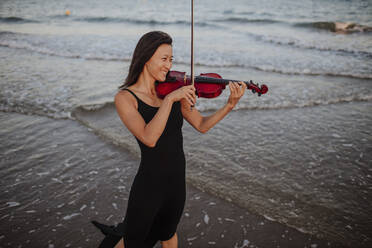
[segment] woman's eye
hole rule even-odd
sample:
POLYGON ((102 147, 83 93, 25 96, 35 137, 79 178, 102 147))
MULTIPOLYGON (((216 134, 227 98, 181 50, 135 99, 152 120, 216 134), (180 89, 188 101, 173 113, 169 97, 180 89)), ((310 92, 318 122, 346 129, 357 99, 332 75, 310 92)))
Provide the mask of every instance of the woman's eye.
MULTIPOLYGON (((162 62, 163 60, 164 62, 168 60, 168 58, 162 58, 162 62)), ((170 57, 169 62, 173 62, 173 58, 171 58, 170 57)))

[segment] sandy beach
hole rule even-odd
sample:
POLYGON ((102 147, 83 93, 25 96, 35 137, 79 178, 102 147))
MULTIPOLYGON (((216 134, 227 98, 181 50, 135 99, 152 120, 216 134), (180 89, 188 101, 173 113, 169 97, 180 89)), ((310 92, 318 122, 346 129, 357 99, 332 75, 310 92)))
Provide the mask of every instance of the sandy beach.
MULTIPOLYGON (((362 0, 345 1, 239 0, 204 0, 195 2, 195 73, 218 73, 225 79, 252 81, 269 86, 268 93, 260 97, 248 91, 231 113, 206 134, 201 135, 185 121, 183 127, 183 140, 186 159, 187 201, 179 229, 180 247, 209 247, 228 248, 259 247, 263 248, 290 247, 335 247, 372 248, 372 110, 372 35, 371 2, 362 0)), ((190 73, 190 0, 143 0, 81 1, 11 0, 0 3, 0 247, 49 247, 96 247, 103 236, 89 221, 94 220, 111 225, 120 222, 125 214, 129 191, 140 161, 138 144, 119 119, 112 100, 126 76, 134 48, 140 36, 149 31, 160 30, 169 33, 173 39, 173 70, 190 73)), ((226 103, 229 91, 225 90, 219 97, 212 99, 199 98, 195 106, 204 116, 216 111, 226 103)))
MULTIPOLYGON (((0 120, 7 128, 0 130, 1 140, 13 140, 7 147, 0 146, 2 167, 13 168, 11 172, 6 173, 1 169, 1 226, 0 247, 96 247, 103 236, 89 221, 98 220, 104 223, 117 223, 124 217, 129 189, 138 165, 137 157, 121 147, 115 146, 103 140, 76 122, 69 120, 60 120, 56 122, 45 117, 30 116, 13 113, 0 113, 0 120), (66 145, 68 149, 63 155, 58 151, 66 145), (28 157, 27 161, 20 161, 20 153, 28 157), (25 162, 28 166, 26 170, 18 170, 25 162), (40 136, 49 137, 41 141, 40 136), (28 137, 26 144, 23 137, 28 137), (37 149, 33 148, 36 142, 37 149)), ((348 247, 339 243, 317 238, 276 222, 273 222, 210 194, 203 192, 188 184, 187 192, 187 201, 178 232, 181 247, 216 247, 220 248, 232 247, 348 247)))

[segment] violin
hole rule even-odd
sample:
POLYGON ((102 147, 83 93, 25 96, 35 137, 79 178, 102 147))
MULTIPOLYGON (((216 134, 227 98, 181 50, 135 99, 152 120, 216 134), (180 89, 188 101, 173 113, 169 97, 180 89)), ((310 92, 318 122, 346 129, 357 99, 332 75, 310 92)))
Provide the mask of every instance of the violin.
MULTIPOLYGON (((185 72, 173 71, 169 71, 164 82, 157 82, 155 86, 158 97, 162 99, 168 94, 177 89, 183 86, 190 85, 193 83, 196 90, 196 95, 199 97, 210 98, 214 98, 219 96, 225 88, 226 85, 230 82, 241 82, 236 80, 223 79, 219 74, 215 73, 203 73, 198 76, 194 77, 194 83, 189 75, 188 77, 185 72)), ((253 83, 252 80, 243 82, 246 84, 248 90, 251 90, 253 94, 257 93, 259 97, 260 96, 268 92, 268 87, 264 84, 260 85, 253 83)))
MULTIPOLYGON (((233 80, 223 79, 219 74, 215 73, 204 73, 199 76, 194 77, 194 38, 194 0, 191 0, 191 76, 187 76, 185 72, 173 71, 169 71, 166 78, 164 82, 157 82, 155 87, 158 97, 162 99, 168 94, 173 91, 183 86, 190 85, 194 85, 198 97, 213 98, 218 97, 222 92, 225 88, 226 84, 230 81, 234 82, 238 82, 237 80, 233 80)), ((268 87, 263 84, 260 88, 258 84, 255 84, 251 81, 248 82, 243 82, 247 85, 247 89, 251 90, 253 93, 257 93, 259 97, 260 96, 268 92, 268 87)))

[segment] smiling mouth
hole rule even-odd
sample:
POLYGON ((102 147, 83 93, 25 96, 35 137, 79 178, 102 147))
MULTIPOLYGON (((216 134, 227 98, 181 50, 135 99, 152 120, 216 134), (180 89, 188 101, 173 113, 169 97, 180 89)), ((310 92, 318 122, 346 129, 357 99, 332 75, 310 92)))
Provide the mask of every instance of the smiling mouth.
POLYGON ((161 81, 162 82, 166 80, 166 77, 168 72, 162 71, 161 72, 161 76, 159 75, 161 79, 158 81, 161 81))

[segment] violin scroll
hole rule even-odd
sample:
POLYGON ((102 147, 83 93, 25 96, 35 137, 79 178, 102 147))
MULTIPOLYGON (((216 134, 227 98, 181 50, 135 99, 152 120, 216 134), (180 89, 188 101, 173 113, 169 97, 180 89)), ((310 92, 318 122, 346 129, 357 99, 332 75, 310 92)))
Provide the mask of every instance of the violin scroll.
POLYGON ((247 85, 247 89, 251 90, 253 94, 257 93, 259 97, 260 96, 263 94, 266 94, 268 91, 268 87, 264 84, 261 85, 261 88, 258 83, 256 84, 252 82, 252 81, 251 79, 247 85))

